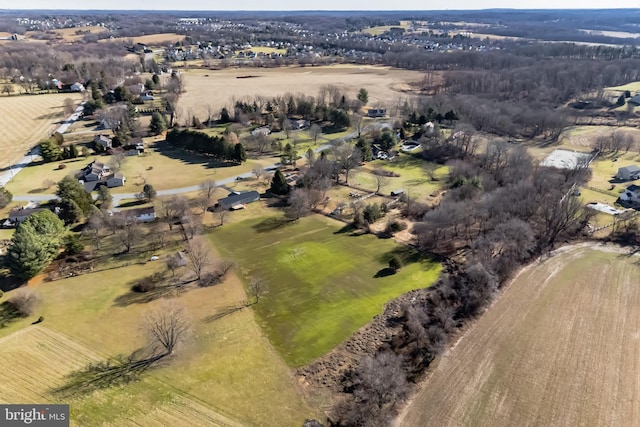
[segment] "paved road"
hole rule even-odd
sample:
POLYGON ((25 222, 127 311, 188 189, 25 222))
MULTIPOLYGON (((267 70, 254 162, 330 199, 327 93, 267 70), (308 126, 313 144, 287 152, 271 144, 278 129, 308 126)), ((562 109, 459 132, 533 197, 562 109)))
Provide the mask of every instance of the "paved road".
MULTIPOLYGON (((39 154, 39 148, 36 146, 22 159, 17 164, 11 165, 9 170, 1 174, 0 175, 0 187, 5 186, 10 181, 24 168, 34 161, 38 160, 39 154)), ((80 118, 84 109, 84 102, 82 102, 71 116, 63 122, 64 123, 53 132, 57 132, 64 134, 71 125, 80 118)), ((14 200, 22 200, 15 197, 14 200)), ((49 199, 40 199, 44 201, 49 199)))
MULTIPOLYGON (((14 195, 13 200, 18 201, 46 202, 57 198, 55 195, 41 194, 33 194, 29 195, 14 195)), ((199 190, 199 184, 191 186, 157 191, 157 196, 166 196, 194 192, 199 190)), ((217 186, 225 186, 239 180, 249 178, 253 176, 253 172, 247 172, 216 181, 217 186)), ((137 193, 112 193, 113 201, 113 205, 117 206, 125 199, 134 199, 137 193)), ((329 143, 324 144, 313 150, 317 153, 329 149, 336 140, 334 140, 329 143)), ((270 165, 264 166, 266 170, 277 168, 281 163, 275 163, 270 165)), ((355 132, 346 136, 342 139, 348 140, 357 137, 357 133, 355 132)))

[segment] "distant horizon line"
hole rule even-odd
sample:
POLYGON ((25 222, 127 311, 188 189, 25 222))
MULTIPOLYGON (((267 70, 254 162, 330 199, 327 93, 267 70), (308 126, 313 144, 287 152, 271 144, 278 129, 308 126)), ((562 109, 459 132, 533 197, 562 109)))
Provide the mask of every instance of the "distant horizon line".
POLYGON ((11 12, 108 12, 116 11, 137 12, 192 12, 196 13, 211 12, 247 12, 294 13, 314 12, 357 13, 368 12, 372 13, 379 12, 471 12, 494 11, 529 11, 534 12, 557 11, 640 11, 640 7, 635 8, 623 7, 618 8, 614 7, 606 8, 588 8, 483 8, 477 9, 473 8, 467 9, 362 9, 74 9, 64 8, 60 9, 42 8, 26 9, 0 8, 0 13, 11 12))

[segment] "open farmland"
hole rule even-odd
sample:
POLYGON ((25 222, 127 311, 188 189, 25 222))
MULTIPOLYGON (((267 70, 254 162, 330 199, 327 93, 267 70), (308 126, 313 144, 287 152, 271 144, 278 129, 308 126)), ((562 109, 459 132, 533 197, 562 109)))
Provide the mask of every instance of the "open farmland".
POLYGON ((66 94, 54 94, 27 96, 0 97, 0 128, 2 132, 2 140, 0 140, 0 150, 3 154, 0 158, 0 168, 5 168, 23 158, 28 151, 55 130, 57 122, 64 119, 63 108, 64 99, 70 98, 77 102, 81 99, 81 94, 68 93, 66 94))
POLYGON ((240 69, 210 70, 192 69, 183 71, 186 93, 182 95, 179 106, 185 114, 189 111, 204 120, 208 114, 209 105, 217 115, 224 106, 231 107, 234 101, 258 95, 269 97, 280 96, 286 93, 304 93, 315 97, 322 86, 334 85, 345 91, 348 96, 355 98, 359 88, 366 88, 369 93, 369 106, 390 106, 396 99, 409 96, 401 92, 408 89, 410 83, 419 81, 424 77, 421 72, 394 69, 387 67, 336 65, 323 67, 296 67, 273 69, 240 69), (249 75, 254 78, 236 78, 249 75))
POLYGON ((174 33, 159 33, 157 34, 152 34, 148 35, 125 38, 102 39, 98 41, 102 43, 109 42, 136 43, 140 43, 151 46, 158 46, 162 45, 171 44, 184 40, 185 36, 174 33))
MULTIPOLYGON (((224 282, 213 287, 193 289, 180 295, 178 302, 186 308, 193 328, 192 338, 169 363, 150 371, 138 382, 88 393, 76 393, 64 401, 72 407, 72 425, 157 425, 169 422, 173 425, 222 425, 267 426, 300 425, 305 417, 320 417, 304 400, 292 373, 270 344, 255 320, 250 308, 241 308, 246 298, 242 284, 235 274, 229 274, 224 282)), ((128 302, 132 282, 164 269, 164 262, 143 262, 150 258, 147 250, 124 258, 113 257, 102 271, 51 282, 31 283, 29 287, 42 301, 33 317, 16 319, 0 331, 0 358, 12 368, 0 372, 0 403, 45 402, 60 401, 63 397, 51 393, 54 389, 65 384, 65 375, 84 366, 88 362, 118 355, 128 355, 142 345, 144 337, 140 322, 143 314, 157 306, 158 301, 143 303, 128 302), (41 325, 30 325, 35 317, 42 315, 45 320, 41 325)), ((0 301, 11 298, 13 291, 9 291, 0 301)))
POLYGON ((283 223, 280 217, 264 217, 223 226, 210 235, 222 254, 236 260, 245 278, 260 276, 267 282, 268 293, 254 308, 268 336, 290 366, 300 366, 328 352, 381 311, 386 302, 408 291, 428 286, 436 280, 442 268, 436 263, 425 260, 409 263, 394 275, 383 274, 392 254, 403 249, 392 240, 381 240, 371 235, 355 236, 342 232, 339 222, 314 214, 295 222, 283 223))
POLYGON ((640 388, 640 352, 638 328, 640 321, 640 289, 637 285, 638 266, 637 258, 621 254, 617 248, 579 246, 562 250, 551 258, 527 268, 513 281, 494 305, 488 309, 451 350, 442 357, 419 392, 395 424, 401 426, 592 426, 635 425, 640 417, 640 400, 637 393, 640 388))

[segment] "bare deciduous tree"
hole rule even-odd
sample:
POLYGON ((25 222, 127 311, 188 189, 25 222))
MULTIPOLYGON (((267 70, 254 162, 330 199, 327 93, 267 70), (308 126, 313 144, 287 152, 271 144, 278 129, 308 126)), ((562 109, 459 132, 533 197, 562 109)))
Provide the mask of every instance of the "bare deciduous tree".
POLYGON ((179 305, 174 301, 165 300, 157 309, 146 314, 143 319, 144 328, 148 336, 149 346, 153 353, 159 353, 164 356, 172 355, 176 349, 177 346, 184 342, 190 333, 191 329, 191 325, 187 318, 187 313, 185 308, 179 305))
POLYGON ((376 194, 380 194, 381 189, 387 185, 391 179, 387 176, 382 174, 374 174, 374 176, 376 184, 376 194))
POLYGON ((83 230, 83 233, 90 237, 96 246, 97 251, 101 249, 102 231, 105 226, 105 221, 102 213, 96 210, 89 218, 83 230))
POLYGON ((226 208, 222 206, 217 206, 214 211, 214 213, 217 217, 219 220, 219 226, 225 225, 224 224, 225 217, 227 213, 228 212, 226 208))
POLYGON ((211 258, 210 249, 207 243, 201 238, 194 238, 189 243, 187 254, 188 262, 187 266, 196 276, 197 280, 200 281, 206 268, 211 264, 211 258))
POLYGON ((291 220, 297 220, 302 217, 306 216, 310 214, 311 210, 309 195, 306 189, 297 188, 292 191, 288 201, 288 206, 285 212, 286 216, 291 220))
POLYGON ((141 231, 139 223, 132 217, 119 217, 114 221, 118 224, 116 233, 118 240, 122 243, 125 248, 125 252, 129 252, 134 245, 141 236, 141 231))
POLYGON ((171 231, 175 222, 183 216, 184 216, 189 208, 187 199, 182 196, 174 196, 167 199, 161 199, 157 201, 156 206, 160 213, 163 219, 168 225, 171 231))
POLYGON ((314 124, 310 127, 309 131, 312 138, 314 142, 314 144, 317 144, 317 140, 322 133, 322 129, 318 124, 314 124))
POLYGON ((250 281, 248 287, 248 291, 250 295, 255 298, 255 304, 258 304, 260 299, 267 291, 266 281, 261 277, 253 277, 250 281))

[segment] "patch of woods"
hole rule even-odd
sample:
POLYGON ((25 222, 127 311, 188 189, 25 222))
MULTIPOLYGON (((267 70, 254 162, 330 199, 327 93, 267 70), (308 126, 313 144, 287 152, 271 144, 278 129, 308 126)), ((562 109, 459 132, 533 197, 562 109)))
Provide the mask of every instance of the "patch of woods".
MULTIPOLYGON (((431 363, 466 325, 483 311, 520 267, 562 243, 581 236, 592 214, 573 194, 574 189, 588 180, 591 172, 584 166, 569 171, 537 166, 524 148, 503 142, 491 142, 483 154, 467 154, 453 147, 444 147, 454 153, 449 160, 450 175, 447 182, 448 188, 439 205, 433 208, 408 198, 404 199, 404 214, 415 221, 414 244, 420 254, 442 258, 447 268, 438 282, 429 288, 415 291, 389 304, 384 313, 327 356, 300 370, 301 374, 338 391, 340 396, 329 417, 332 426, 388 426, 403 400, 431 363)), ((455 141, 445 141, 441 144, 455 145, 455 141)))
POLYGON ((199 153, 211 156, 222 161, 231 161, 239 164, 245 162, 247 157, 243 144, 236 141, 236 143, 230 143, 223 137, 215 136, 211 136, 204 133, 187 129, 181 130, 175 128, 167 133, 166 141, 173 146, 182 148, 199 153))

